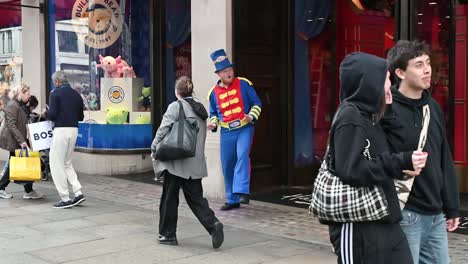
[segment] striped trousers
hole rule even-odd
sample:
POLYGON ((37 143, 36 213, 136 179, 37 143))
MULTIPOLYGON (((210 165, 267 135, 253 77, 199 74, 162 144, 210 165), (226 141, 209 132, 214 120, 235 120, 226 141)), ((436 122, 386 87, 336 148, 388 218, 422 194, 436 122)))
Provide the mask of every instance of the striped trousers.
POLYGON ((406 237, 398 223, 394 224, 362 223, 345 223, 341 224, 333 224, 329 225, 330 240, 333 245, 335 253, 338 259, 337 263, 342 264, 362 264, 366 263, 373 264, 412 264, 412 257, 406 237))

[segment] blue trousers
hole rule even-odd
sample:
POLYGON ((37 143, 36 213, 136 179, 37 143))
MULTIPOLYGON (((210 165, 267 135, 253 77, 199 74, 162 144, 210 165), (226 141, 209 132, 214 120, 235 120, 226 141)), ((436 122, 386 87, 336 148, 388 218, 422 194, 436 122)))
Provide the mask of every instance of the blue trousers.
POLYGON ((230 130, 222 128, 221 133, 221 144, 220 148, 221 152, 221 160, 224 178, 227 203, 232 204, 239 203, 241 194, 250 194, 250 177, 251 169, 249 156, 254 132, 254 126, 249 124, 242 128, 230 130))
POLYGON ((444 214, 432 215, 424 215, 405 209, 402 212, 403 218, 400 224, 407 238, 410 248, 414 264, 439 264, 450 263, 448 251, 448 239, 444 214))

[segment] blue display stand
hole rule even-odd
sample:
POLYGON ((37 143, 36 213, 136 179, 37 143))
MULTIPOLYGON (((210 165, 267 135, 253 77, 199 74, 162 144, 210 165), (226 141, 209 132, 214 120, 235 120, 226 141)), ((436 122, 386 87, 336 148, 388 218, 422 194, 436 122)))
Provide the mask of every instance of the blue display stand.
POLYGON ((105 124, 83 123, 79 124, 78 136, 76 146, 79 148, 106 150, 123 150, 150 149, 152 141, 152 124, 129 124, 115 125, 105 124))

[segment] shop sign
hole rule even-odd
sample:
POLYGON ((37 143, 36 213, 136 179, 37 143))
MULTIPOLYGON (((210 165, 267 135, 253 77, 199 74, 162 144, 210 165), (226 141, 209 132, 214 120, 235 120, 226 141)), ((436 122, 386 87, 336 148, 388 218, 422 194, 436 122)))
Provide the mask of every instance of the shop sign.
POLYGON ((87 46, 98 49, 106 48, 113 44, 120 36, 123 22, 119 4, 116 0, 76 0, 72 12, 73 25, 78 36, 87 46), (83 21, 88 21, 88 34, 80 34, 79 25, 83 25, 83 21))
POLYGON ((111 102, 117 104, 123 101, 125 97, 125 94, 123 88, 119 86, 113 86, 109 89, 108 93, 108 97, 111 102))
POLYGON ((38 151, 50 148, 52 142, 53 132, 54 123, 51 121, 41 121, 43 122, 32 123, 27 125, 28 127, 28 134, 31 147, 34 151, 38 151))

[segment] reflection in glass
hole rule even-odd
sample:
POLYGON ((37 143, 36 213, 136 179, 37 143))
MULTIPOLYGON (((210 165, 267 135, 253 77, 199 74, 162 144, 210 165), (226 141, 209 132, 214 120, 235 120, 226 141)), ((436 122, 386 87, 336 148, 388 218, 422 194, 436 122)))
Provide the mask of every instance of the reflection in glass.
MULTIPOLYGON (((328 42, 330 35, 329 17, 331 14, 332 8, 331 1, 318 1, 296 0, 295 5, 295 15, 296 19, 295 26, 296 31, 295 42, 295 77, 294 132, 295 139, 294 148, 294 162, 296 166, 301 166, 311 164, 314 159, 314 149, 316 146, 316 131, 323 127, 322 118, 325 117, 328 109, 328 91, 327 58, 330 46, 328 42)), ((329 129, 326 124, 325 130, 329 129)))
POLYGON ((415 20, 415 38, 424 41, 430 45, 431 51, 431 59, 432 73, 431 84, 432 96, 439 104, 444 114, 446 122, 449 118, 448 100, 449 90, 449 66, 450 42, 449 38, 450 26, 450 1, 446 0, 422 0, 417 1, 416 12, 419 14, 415 20))
POLYGON ((2 97, 7 96, 9 90, 20 83, 23 77, 23 54, 22 43, 21 8, 17 7, 12 7, 5 5, 0 6, 0 96, 2 97))

